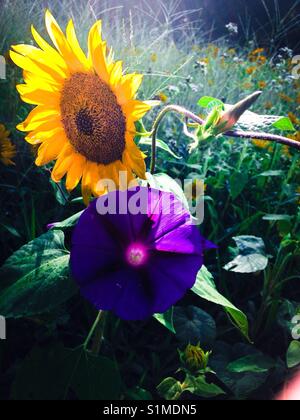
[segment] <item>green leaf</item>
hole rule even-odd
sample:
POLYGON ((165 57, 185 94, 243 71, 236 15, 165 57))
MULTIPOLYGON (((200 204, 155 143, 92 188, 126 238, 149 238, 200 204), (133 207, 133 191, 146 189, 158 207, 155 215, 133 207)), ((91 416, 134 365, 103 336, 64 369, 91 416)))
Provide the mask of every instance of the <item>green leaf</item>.
POLYGON ((198 101, 198 105, 203 108, 209 108, 220 107, 223 109, 224 109, 224 103, 220 100, 216 98, 208 96, 204 96, 198 101))
POLYGON ((150 392, 144 389, 137 386, 137 387, 127 390, 126 395, 127 398, 125 399, 137 401, 135 400, 148 401, 153 399, 153 398, 150 392))
POLYGON ((258 175, 259 176, 268 177, 272 177, 283 176, 285 174, 283 170, 268 170, 270 171, 266 171, 258 175))
POLYGON ((206 380, 204 375, 198 376, 199 377, 194 377, 191 375, 187 375, 187 376, 184 383, 188 387, 184 390, 190 392, 193 394, 203 398, 212 398, 226 393, 221 389, 221 388, 216 385, 212 383, 209 384, 206 380))
POLYGON ((82 211, 75 214, 61 222, 58 222, 52 223, 51 228, 52 230, 62 229, 62 230, 74 227, 77 223, 79 219, 83 213, 83 211, 82 211))
POLYGON ((233 322, 239 329, 244 336, 250 341, 249 336, 249 330, 248 321, 246 315, 232 304, 230 301, 220 294, 217 290, 211 274, 204 265, 198 273, 196 283, 192 290, 196 294, 202 298, 208 301, 224 307, 226 312, 228 313, 233 322))
POLYGON ((249 372, 256 373, 262 373, 267 372, 275 366, 274 360, 262 354, 255 354, 243 357, 232 362, 226 367, 230 372, 239 373, 249 372))
POLYGON ((168 329, 170 331, 175 334, 176 332, 174 327, 173 318, 174 309, 172 306, 168 311, 162 314, 157 314, 153 315, 155 319, 168 329))
POLYGON ((274 127, 282 131, 296 131, 296 130, 291 121, 288 117, 282 117, 272 124, 273 126, 274 127))
POLYGON ((207 313, 201 309, 195 306, 191 306, 184 307, 175 307, 174 314, 174 321, 176 332, 176 336, 182 343, 187 344, 191 344, 196 345, 200 342, 202 347, 209 349, 213 344, 216 338, 216 325, 214 319, 207 313))
POLYGON ((270 221, 290 221, 293 217, 293 216, 282 214, 265 214, 267 215, 263 216, 263 220, 270 221))
MULTIPOLYGON (((180 160, 182 158, 174 153, 168 145, 168 144, 163 141, 164 140, 156 139, 156 147, 166 152, 176 159, 180 160)), ((148 146, 152 146, 152 139, 148 137, 142 137, 139 142, 139 146, 143 145, 148 146)))
POLYGON ((233 238, 236 243, 238 248, 239 254, 234 260, 228 263, 224 268, 225 270, 230 271, 241 273, 252 273, 264 270, 268 264, 268 258, 265 253, 265 247, 264 243, 262 239, 254 236, 249 236, 245 235, 243 236, 235 237, 233 238))
POLYGON ((157 390, 160 396, 161 396, 167 400, 178 400, 182 393, 182 390, 181 383, 175 379, 171 377, 165 379, 157 386, 157 390))
POLYGON ((60 205, 65 206, 67 203, 70 195, 66 188, 64 183, 60 182, 58 183, 54 182, 50 177, 50 182, 54 190, 56 199, 60 205))
POLYGON ((229 181, 230 185, 230 191, 232 199, 234 200, 242 193, 246 186, 248 182, 248 176, 246 172, 234 172, 230 177, 229 181))
POLYGON ((35 240, 24 246, 9 258, 0 270, 0 277, 4 279, 6 288, 1 288, 0 299, 0 313, 8 318, 15 318, 27 316, 31 316, 47 312, 68 300, 75 294, 77 289, 74 282, 69 277, 69 252, 65 249, 64 242, 64 234, 60 231, 50 231, 35 240))
POLYGON ((119 373, 114 362, 105 357, 99 356, 94 356, 86 352, 82 347, 72 350, 64 348, 61 344, 57 344, 54 348, 34 348, 31 352, 25 359, 17 372, 12 391, 12 398, 15 400, 60 400, 68 398, 69 392, 74 395, 80 400, 95 400, 118 399, 120 396, 120 390, 121 382, 119 373))
POLYGON ((288 368, 293 368, 299 365, 300 365, 300 341, 297 341, 295 340, 291 342, 288 349, 286 357, 287 363, 288 368))
POLYGON ((0 226, 7 230, 10 234, 18 238, 21 238, 21 236, 17 230, 13 227, 5 224, 0 224, 0 226))
POLYGON ((115 400, 120 398, 121 379, 115 362, 106 357, 93 355, 85 351, 81 348, 72 351, 68 350, 68 354, 74 353, 70 356, 76 361, 76 365, 72 365, 76 370, 72 372, 71 385, 80 400, 115 400))

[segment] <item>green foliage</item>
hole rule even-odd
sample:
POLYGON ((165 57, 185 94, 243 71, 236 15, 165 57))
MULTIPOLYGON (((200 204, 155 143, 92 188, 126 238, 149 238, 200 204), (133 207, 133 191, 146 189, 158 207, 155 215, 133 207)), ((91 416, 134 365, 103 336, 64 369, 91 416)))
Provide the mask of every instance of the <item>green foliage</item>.
POLYGON ((274 367, 275 363, 271 358, 267 357, 262 354, 254 354, 247 356, 243 357, 235 361, 230 363, 226 368, 231 372, 240 373, 247 372, 260 373, 267 372, 274 367))
POLYGON ((232 303, 218 292, 214 283, 212 275, 208 271, 204 265, 198 274, 195 286, 192 288, 193 292, 202 298, 210 302, 223 306, 235 324, 240 330, 245 337, 249 339, 248 332, 248 321, 246 315, 232 304, 232 303))
POLYGON ((69 278, 69 252, 65 249, 63 232, 60 231, 50 232, 24 246, 9 258, 1 269, 0 274, 1 278, 5 279, 6 287, 1 289, 0 298, 0 313, 9 318, 16 318, 35 315, 51 311, 52 310, 66 301, 77 292, 73 281, 69 278))
POLYGON ((100 356, 95 356, 86 352, 82 347, 72 350, 65 348, 62 344, 58 344, 46 350, 36 347, 31 352, 25 359, 18 370, 12 391, 12 398, 16 400, 60 400, 68 398, 73 392, 77 398, 81 400, 100 400, 117 399, 120 397, 121 385, 121 379, 115 363, 107 358, 100 356))
POLYGON ((300 342, 295 340, 290 343, 290 344, 286 355, 287 365, 289 368, 293 368, 299 365, 300 363, 300 342))
POLYGON ((154 318, 158 321, 169 330, 173 333, 175 334, 176 333, 174 325, 173 317, 174 313, 174 308, 172 307, 166 312, 162 314, 156 314, 155 313, 154 318))
POLYGON ((238 248, 238 255, 229 263, 224 267, 225 270, 232 271, 240 273, 255 273, 263 270, 267 267, 268 263, 268 257, 265 253, 265 245, 262 239, 257 237, 249 236, 241 236, 239 237, 233 237, 233 239, 236 243, 238 248))

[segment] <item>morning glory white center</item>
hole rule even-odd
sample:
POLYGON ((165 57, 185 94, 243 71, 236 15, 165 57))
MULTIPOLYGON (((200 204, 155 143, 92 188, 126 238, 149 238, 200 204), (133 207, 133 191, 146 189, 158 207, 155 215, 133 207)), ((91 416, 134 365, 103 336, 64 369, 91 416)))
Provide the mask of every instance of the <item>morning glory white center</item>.
POLYGON ((143 244, 135 243, 130 245, 127 249, 126 254, 126 259, 129 264, 134 267, 139 267, 145 264, 147 260, 148 256, 148 253, 146 248, 143 244))

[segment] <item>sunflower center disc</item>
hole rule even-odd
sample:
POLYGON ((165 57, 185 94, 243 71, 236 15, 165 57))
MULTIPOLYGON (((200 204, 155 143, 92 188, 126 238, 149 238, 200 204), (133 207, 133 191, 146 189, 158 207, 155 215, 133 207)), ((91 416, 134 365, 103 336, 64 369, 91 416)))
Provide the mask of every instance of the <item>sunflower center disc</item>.
POLYGON ((131 244, 128 248, 126 254, 126 259, 129 264, 134 267, 139 267, 145 264, 147 260, 148 256, 147 250, 146 249, 143 245, 139 244, 131 244))
POLYGON ((62 91, 61 102, 60 104, 61 108, 62 120, 69 140, 76 150, 90 161, 107 165, 118 160, 121 160, 125 145, 126 120, 115 95, 108 85, 101 80, 98 76, 93 74, 78 73, 71 76, 65 83, 62 91))

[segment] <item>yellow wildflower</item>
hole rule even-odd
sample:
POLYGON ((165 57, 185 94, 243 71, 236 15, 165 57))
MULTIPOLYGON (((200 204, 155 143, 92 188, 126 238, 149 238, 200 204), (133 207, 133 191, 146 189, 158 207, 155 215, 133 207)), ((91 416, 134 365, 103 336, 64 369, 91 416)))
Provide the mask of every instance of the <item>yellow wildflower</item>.
POLYGON ((0 160, 5 166, 14 165, 14 163, 12 159, 16 154, 16 149, 14 145, 11 142, 9 138, 10 132, 6 130, 5 126, 2 124, 0 124, 0 160))
POLYGON ((158 58, 157 54, 156 53, 152 53, 150 57, 150 59, 153 63, 157 62, 158 58))
POLYGON ((248 67, 246 70, 246 73, 249 75, 253 74, 256 70, 258 68, 255 66, 250 66, 252 67, 248 67))
POLYGON ((258 84, 258 85, 260 89, 264 89, 267 85, 267 83, 266 82, 262 80, 263 81, 259 81, 258 84))

